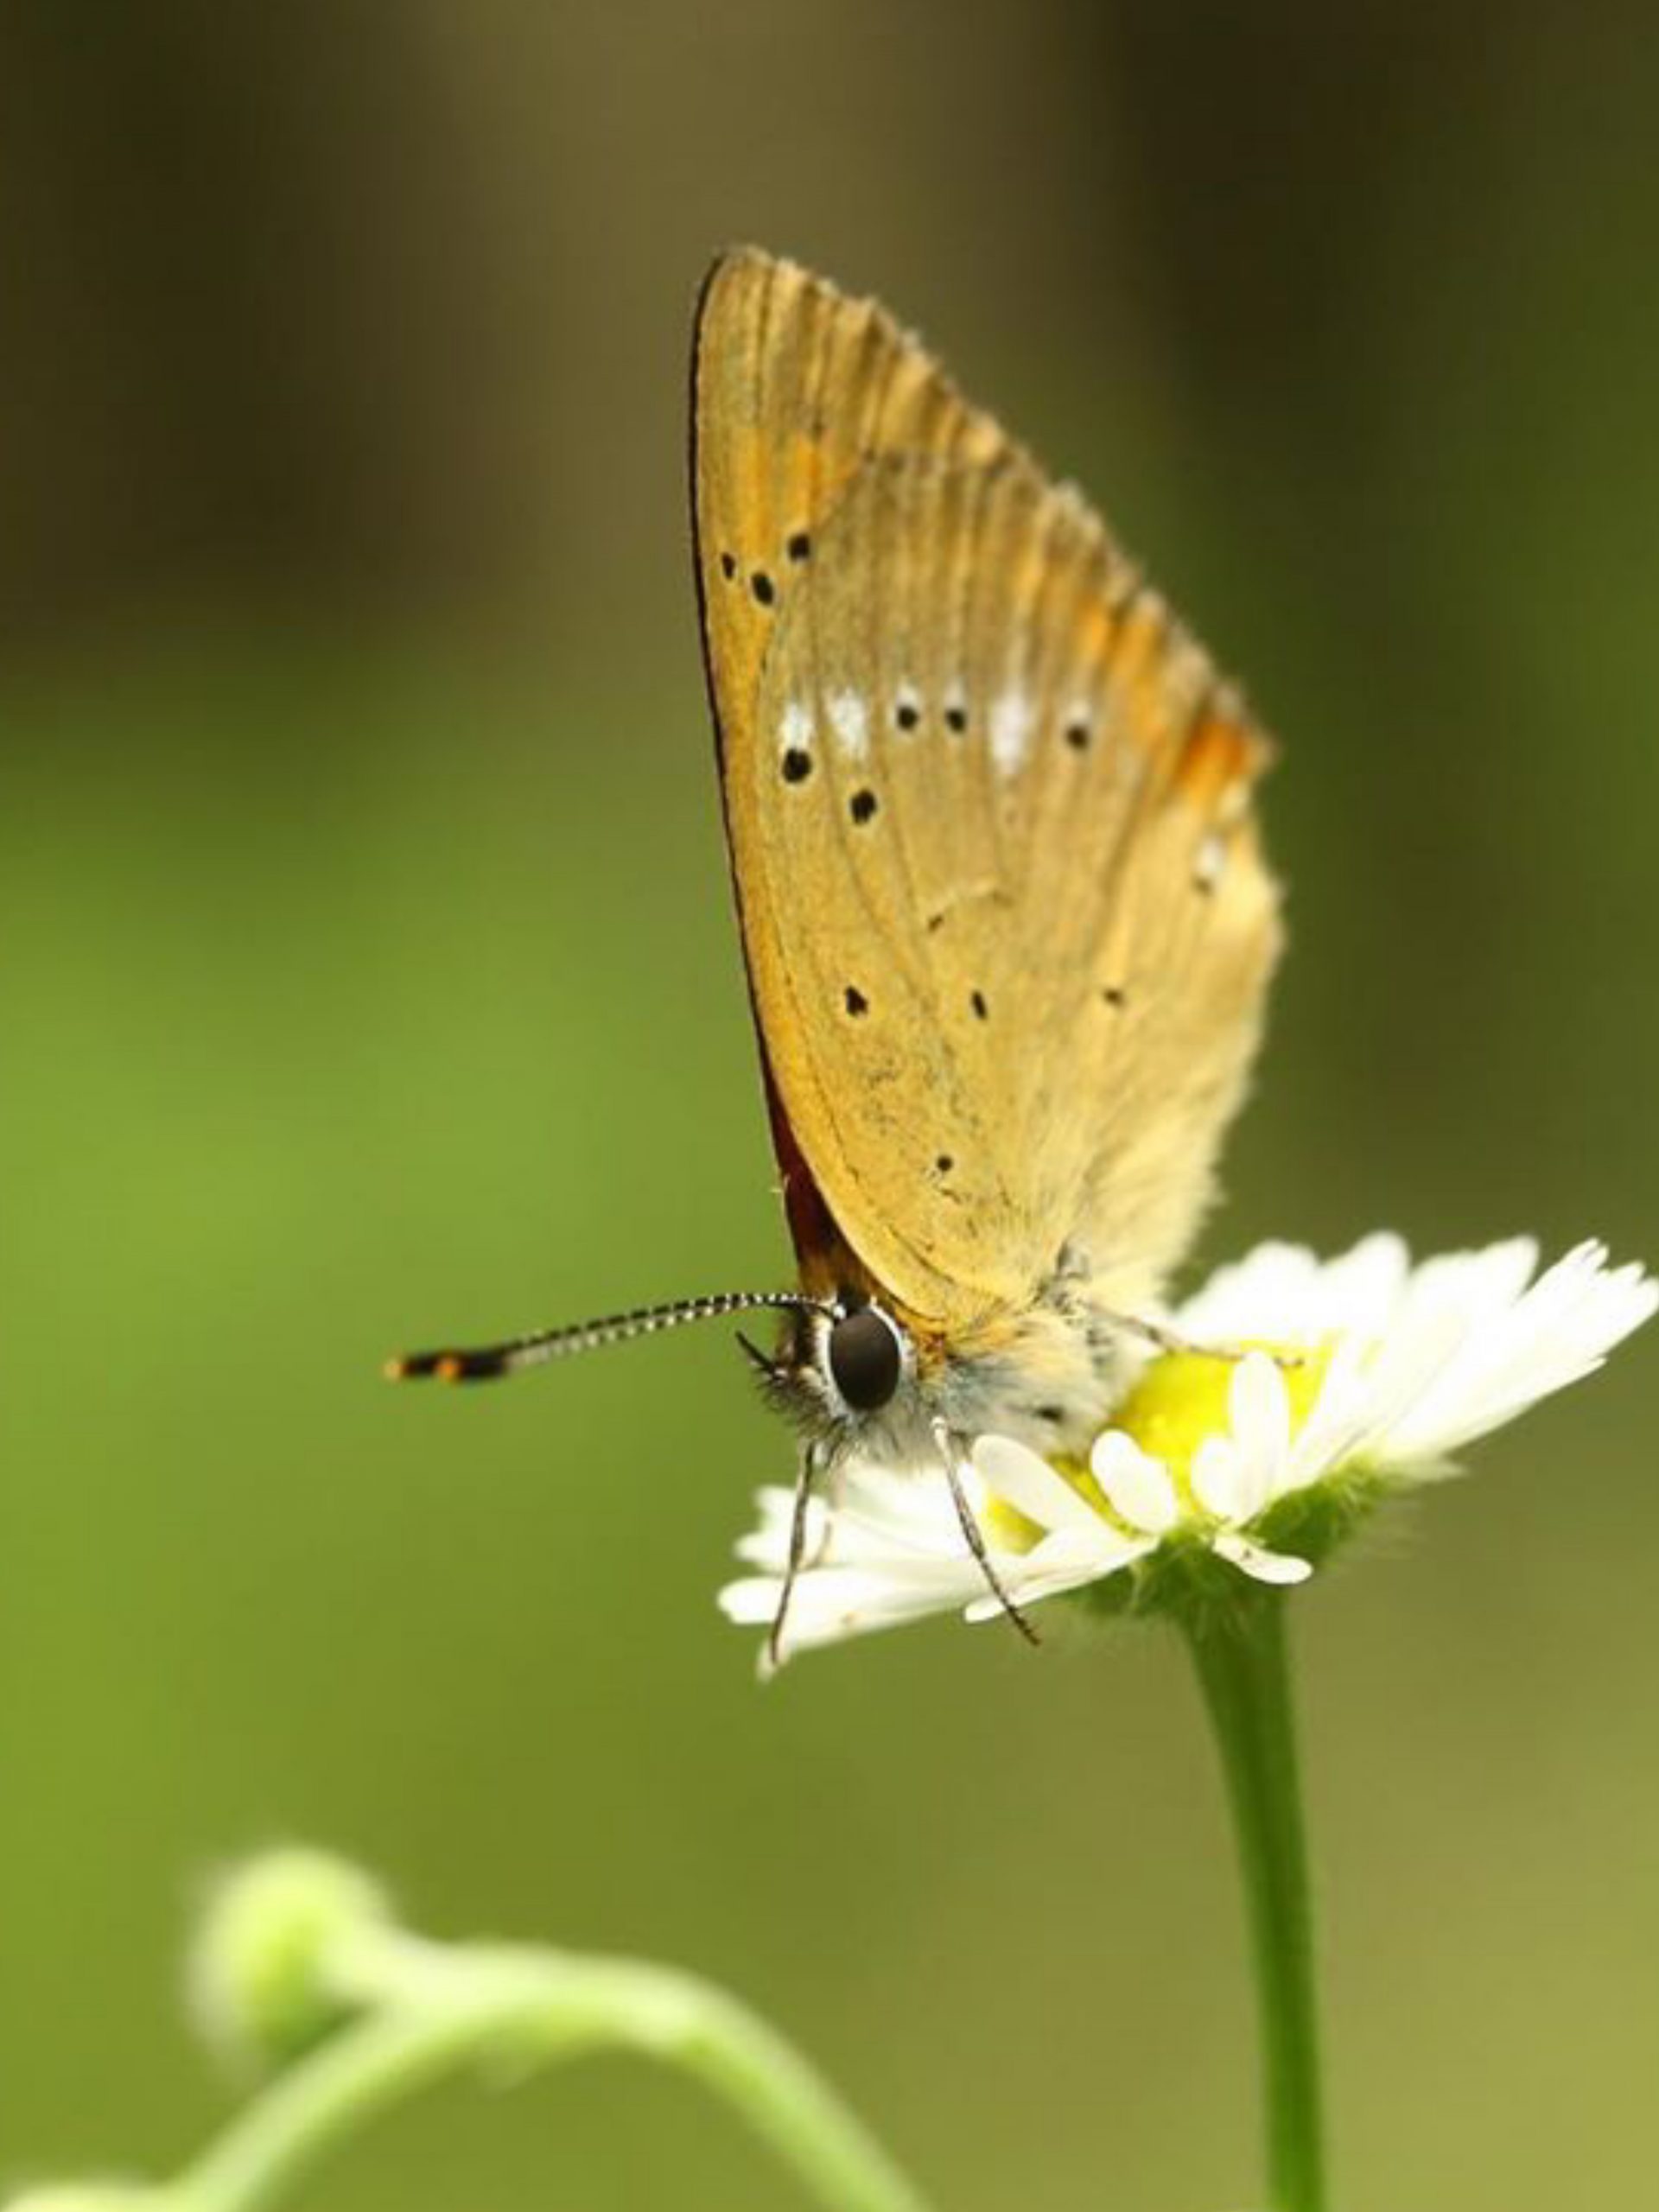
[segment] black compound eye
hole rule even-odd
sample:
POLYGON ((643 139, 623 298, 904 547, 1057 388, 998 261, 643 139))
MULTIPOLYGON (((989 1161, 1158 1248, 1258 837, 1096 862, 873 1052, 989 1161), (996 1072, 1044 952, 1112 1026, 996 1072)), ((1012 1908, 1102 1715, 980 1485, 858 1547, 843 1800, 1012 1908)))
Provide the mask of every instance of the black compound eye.
POLYGON ((831 1326, 828 1345, 828 1363, 836 1388, 847 1405, 857 1411, 874 1411, 889 1403, 897 1390, 903 1369, 899 1340, 895 1326, 876 1309, 865 1307, 843 1316, 831 1326))

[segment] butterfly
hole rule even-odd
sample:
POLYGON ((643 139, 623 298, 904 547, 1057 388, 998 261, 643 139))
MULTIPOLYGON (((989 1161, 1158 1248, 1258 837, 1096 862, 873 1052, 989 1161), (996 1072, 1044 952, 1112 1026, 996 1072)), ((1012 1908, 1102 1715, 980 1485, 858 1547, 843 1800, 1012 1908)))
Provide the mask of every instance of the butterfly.
POLYGON ((777 1349, 743 1346, 802 1439, 790 1577, 772 1631, 774 1658, 804 1548, 809 1497, 855 1456, 943 1475, 987 1580, 1002 1595, 960 1479, 966 1447, 983 1432, 1014 1436, 1050 1454, 1085 1450, 1111 1408, 1211 1194, 1217 1147, 1244 1091, 1281 938, 1278 888, 1260 853, 1251 795, 1273 748, 1239 698, 1075 489, 1052 480, 882 308, 766 252, 743 248, 717 260, 701 293, 693 351, 691 457, 694 556, 728 846, 767 1106, 799 1274, 795 1290, 715 1294, 482 1348, 410 1355, 392 1372, 473 1381, 683 1322, 775 1306, 785 1316, 777 1349))

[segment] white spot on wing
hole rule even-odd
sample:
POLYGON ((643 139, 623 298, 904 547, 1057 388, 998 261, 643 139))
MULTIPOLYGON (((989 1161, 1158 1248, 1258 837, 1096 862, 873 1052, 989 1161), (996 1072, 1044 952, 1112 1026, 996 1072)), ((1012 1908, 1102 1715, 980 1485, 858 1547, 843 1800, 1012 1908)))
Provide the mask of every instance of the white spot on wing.
POLYGON ((781 717, 779 735, 780 747, 784 751, 809 749, 814 734, 813 717, 809 708, 799 700, 791 700, 786 703, 781 717))
POLYGON ((1003 692, 993 704, 990 715, 990 747, 996 766, 1003 775, 1012 775, 1022 764, 1027 753, 1033 718, 1031 704, 1024 692, 1016 689, 1003 692))
POLYGON ((914 684, 906 680, 898 685, 894 697, 894 719, 899 729, 907 733, 913 730, 918 725, 921 714, 921 696, 914 684))
POLYGON ((1205 892, 1213 892, 1218 885, 1224 871, 1226 857, 1224 843, 1219 836, 1212 834, 1205 837, 1198 848, 1194 864, 1193 879, 1197 887, 1205 892))
POLYGON ((850 690, 842 690, 834 694, 828 702, 828 713, 831 726, 842 748, 851 758, 861 758, 868 748, 868 712, 866 701, 861 694, 850 690))

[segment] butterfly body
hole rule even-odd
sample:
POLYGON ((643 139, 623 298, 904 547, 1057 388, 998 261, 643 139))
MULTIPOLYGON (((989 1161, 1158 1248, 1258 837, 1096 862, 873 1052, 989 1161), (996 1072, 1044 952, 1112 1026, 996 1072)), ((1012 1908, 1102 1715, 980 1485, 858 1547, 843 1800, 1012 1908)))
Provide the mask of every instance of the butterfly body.
POLYGON ((1206 1203, 1218 1141, 1242 1095, 1279 942, 1276 887, 1259 858, 1249 799, 1270 749, 1232 691, 1075 491, 1053 482, 885 315, 789 264, 746 250, 715 264, 700 307, 694 376, 693 492, 699 587, 734 883, 774 1132, 804 1292, 825 1308, 793 1316, 767 1372, 770 1392, 799 1421, 826 1466, 852 1451, 897 1465, 938 1466, 941 1448, 993 1428, 1050 1451, 1086 1445, 1121 1390, 1135 1348, 1124 1319, 1151 1315, 1206 1203), (836 1385, 836 1330, 867 1306, 888 1319, 900 1352, 885 1401, 858 1407, 836 1385))

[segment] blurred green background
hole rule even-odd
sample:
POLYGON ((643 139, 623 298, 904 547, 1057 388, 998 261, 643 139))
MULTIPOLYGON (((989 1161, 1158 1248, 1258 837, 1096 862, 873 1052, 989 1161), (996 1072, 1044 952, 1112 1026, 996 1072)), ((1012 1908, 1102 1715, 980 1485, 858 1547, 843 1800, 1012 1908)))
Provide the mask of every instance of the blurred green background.
MULTIPOLYGON (((385 1389, 387 1350, 787 1274, 726 887, 682 513, 687 319, 710 250, 752 237, 887 296, 1054 466, 1085 481, 1284 738, 1267 810, 1294 925, 1269 1049, 1207 1252, 1283 1232, 1333 1249, 1382 1222, 1432 1249, 1516 1230, 1659 1253, 1654 1102, 1655 607, 1659 585, 1659 33, 1638 10, 794 6, 51 5, 0 10, 0 958, 5 963, 0 2171, 172 2167, 226 2107, 177 2016, 176 1947, 194 1886, 226 1854, 296 1835, 362 1855, 428 1925, 658 1953, 728 1980, 804 2042, 946 2206, 1179 2211, 1251 2202, 1256 2178, 1249 1998, 1216 1783, 1179 1653, 1155 1637, 1031 1655, 997 1632, 917 1630, 804 1663, 765 1695, 711 1600, 753 1487, 790 1459, 714 1330, 467 1398, 385 1389)), ((1659 2146, 1652 1340, 1479 1454, 1478 1471, 1298 1601, 1343 2204, 1516 2212, 1645 2201, 1659 2146)), ((497 2103, 457 2091, 366 2141, 311 2193, 326 2212, 540 2203, 780 2209, 797 2199, 725 2118, 672 2081, 607 2063, 497 2103)))

